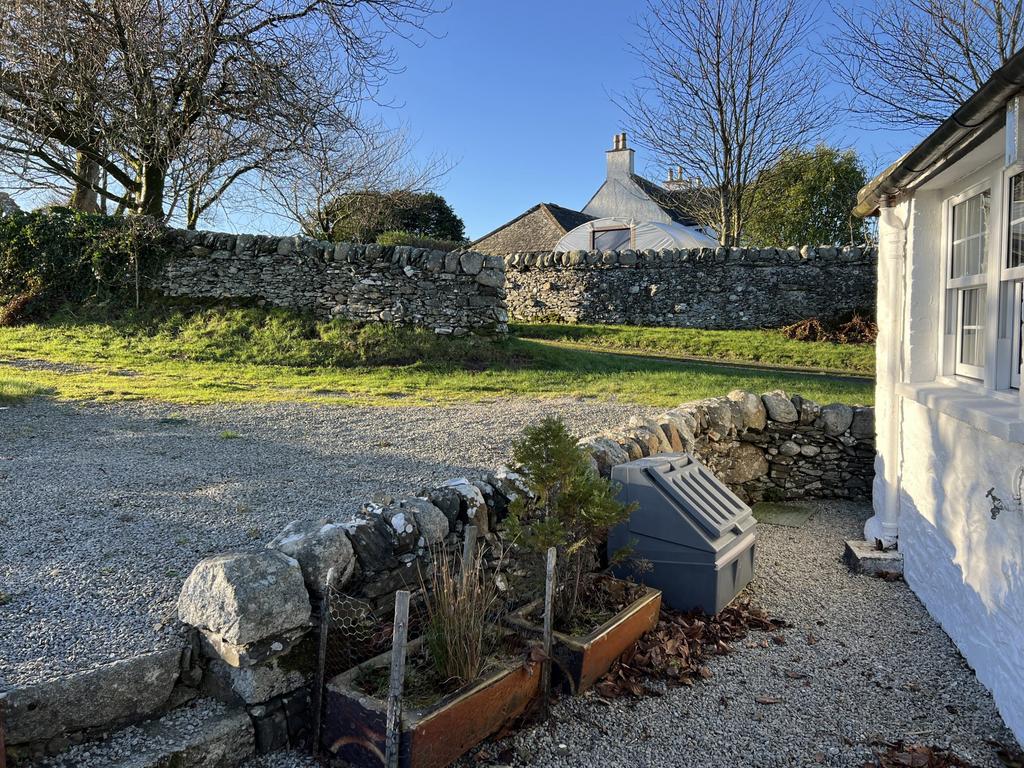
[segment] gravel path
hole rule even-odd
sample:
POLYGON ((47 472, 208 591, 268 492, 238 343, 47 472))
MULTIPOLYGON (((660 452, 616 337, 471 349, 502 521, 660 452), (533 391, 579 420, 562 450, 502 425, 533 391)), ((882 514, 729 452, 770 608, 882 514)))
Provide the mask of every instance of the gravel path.
POLYGON ((721 768, 725 766, 863 766, 877 739, 917 741, 949 747, 975 766, 1002 766, 988 740, 1014 745, 989 696, 950 641, 905 584, 850 574, 841 561, 843 540, 860 535, 868 506, 848 503, 818 503, 818 512, 801 529, 761 525, 756 580, 750 591, 756 602, 794 626, 782 632, 786 645, 759 645, 768 635, 753 632, 747 644, 732 655, 712 661, 713 678, 690 688, 670 689, 663 697, 605 703, 594 695, 559 702, 550 721, 520 733, 492 751, 512 747, 500 760, 519 766, 630 768, 645 766, 721 768), (775 704, 756 704, 756 696, 781 699, 775 704))
POLYGON ((538 401, 514 400, 424 408, 355 408, 290 404, 188 407, 155 404, 77 405, 35 400, 26 405, 0 409, 0 691, 160 647, 174 640, 174 605, 182 582, 198 559, 215 552, 261 545, 294 518, 346 517, 376 493, 415 493, 426 483, 494 467, 507 459, 511 443, 524 425, 547 415, 560 415, 580 435, 648 410, 638 406, 574 399, 538 401))

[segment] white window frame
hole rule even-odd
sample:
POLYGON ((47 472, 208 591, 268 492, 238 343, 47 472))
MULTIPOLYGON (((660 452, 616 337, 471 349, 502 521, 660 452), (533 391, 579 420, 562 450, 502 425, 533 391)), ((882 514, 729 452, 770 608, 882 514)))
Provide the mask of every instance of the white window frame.
POLYGON ((1011 228, 1014 221, 1011 217, 1012 193, 1012 182, 1015 177, 1024 173, 1024 159, 1005 168, 1000 176, 1003 193, 999 223, 1001 235, 998 271, 1000 306, 999 314, 1000 330, 996 344, 998 351, 997 389, 1005 388, 1020 389, 1022 356, 1022 325, 1024 318, 1024 263, 1015 267, 1009 266, 1011 228))
POLYGON ((947 372, 977 382, 992 381, 986 375, 986 370, 993 359, 995 350, 990 348, 992 313, 992 291, 989 285, 996 248, 993 241, 1002 241, 1001 237, 993 237, 994 222, 1003 220, 1000 209, 1002 195, 997 194, 990 179, 986 179, 948 198, 943 207, 943 279, 945 302, 944 312, 949 313, 945 325, 945 342, 944 347, 947 372), (989 192, 989 212, 986 235, 985 267, 980 273, 952 278, 953 258, 953 208, 985 192, 989 192), (964 291, 978 288, 985 289, 985 303, 983 311, 983 333, 980 339, 985 351, 985 365, 977 366, 961 362, 961 349, 963 334, 962 316, 964 300, 964 291))
POLYGON ((1019 280, 1005 285, 1013 293, 1009 295, 1011 306, 1009 312, 1009 338, 1010 344, 1007 355, 1009 370, 1009 384, 1010 388, 1019 390, 1021 385, 1022 352, 1022 325, 1024 321, 1024 281, 1019 280))

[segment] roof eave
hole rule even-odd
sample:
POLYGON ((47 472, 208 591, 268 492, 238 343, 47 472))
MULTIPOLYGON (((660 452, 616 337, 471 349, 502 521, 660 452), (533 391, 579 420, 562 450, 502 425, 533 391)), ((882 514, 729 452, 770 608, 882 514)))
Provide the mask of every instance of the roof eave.
POLYGON ((938 163, 948 164, 951 158, 964 143, 977 139, 979 133, 992 129, 992 119, 1001 113, 1007 101, 1024 87, 1024 49, 1014 55, 947 119, 919 144, 871 181, 860 190, 854 214, 860 217, 872 216, 885 198, 903 193, 923 176, 930 173, 938 163))

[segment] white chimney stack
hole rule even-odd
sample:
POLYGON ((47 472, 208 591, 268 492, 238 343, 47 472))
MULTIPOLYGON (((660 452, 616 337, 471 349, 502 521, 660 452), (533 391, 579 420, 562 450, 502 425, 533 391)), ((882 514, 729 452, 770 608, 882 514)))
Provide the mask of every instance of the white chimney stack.
POLYGON ((613 135, 613 149, 606 151, 607 178, 627 178, 634 174, 634 151, 627 146, 627 134, 624 132, 613 135))

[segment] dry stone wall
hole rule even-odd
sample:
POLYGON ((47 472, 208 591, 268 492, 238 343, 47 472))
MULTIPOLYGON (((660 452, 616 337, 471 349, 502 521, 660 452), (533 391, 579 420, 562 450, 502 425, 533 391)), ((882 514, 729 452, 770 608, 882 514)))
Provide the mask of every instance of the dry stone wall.
POLYGON ((517 253, 505 256, 507 303, 511 318, 524 321, 549 321, 722 329, 749 329, 779 327, 811 317, 829 317, 859 309, 873 310, 875 302, 877 253, 874 247, 808 247, 798 248, 730 248, 652 251, 592 251, 517 253))
POLYGON ((664 452, 689 451, 708 465, 733 491, 750 502, 826 498, 869 499, 874 471, 874 408, 836 404, 822 406, 799 396, 776 391, 759 396, 739 389, 726 396, 684 404, 653 418, 635 418, 620 427, 581 439, 580 445, 590 452, 599 471, 607 477, 614 465, 664 452))
POLYGON ((323 318, 342 317, 361 322, 383 322, 427 327, 439 334, 463 335, 469 333, 504 334, 507 329, 503 259, 472 252, 449 252, 410 247, 332 243, 304 238, 171 230, 167 239, 170 256, 157 281, 157 288, 167 296, 237 300, 254 300, 272 305, 310 311, 323 318))

